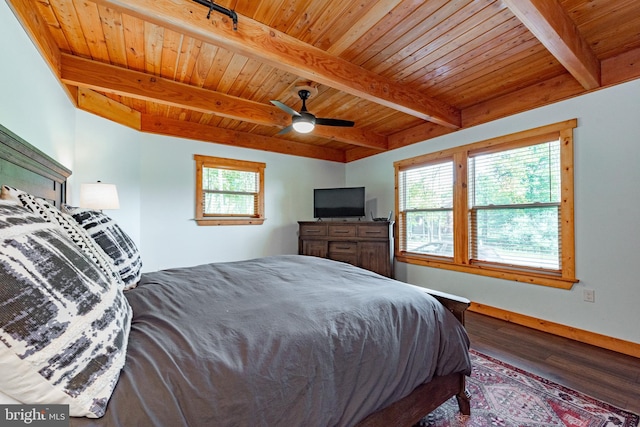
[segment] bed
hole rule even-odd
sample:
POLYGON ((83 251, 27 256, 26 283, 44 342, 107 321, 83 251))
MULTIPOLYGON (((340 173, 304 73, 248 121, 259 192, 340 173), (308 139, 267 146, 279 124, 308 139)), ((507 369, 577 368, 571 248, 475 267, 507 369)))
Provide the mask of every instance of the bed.
MULTIPOLYGON (((462 414, 470 414, 469 397, 465 388, 465 376, 470 373, 469 342, 464 329, 464 313, 469 304, 467 299, 402 283, 344 263, 300 255, 281 255, 248 260, 171 269, 143 274, 137 286, 122 292, 132 312, 126 338, 126 359, 100 418, 71 417, 71 426, 250 426, 411 426, 451 397, 456 397, 462 414)), ((0 126, 0 184, 17 187, 59 206, 64 203, 68 170, 0 126)))

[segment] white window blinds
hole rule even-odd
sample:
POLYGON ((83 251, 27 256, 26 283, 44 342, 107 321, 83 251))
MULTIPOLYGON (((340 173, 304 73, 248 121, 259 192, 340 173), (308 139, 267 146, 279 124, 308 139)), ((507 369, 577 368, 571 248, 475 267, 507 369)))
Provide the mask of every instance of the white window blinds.
POLYGON ((453 161, 445 161, 416 168, 399 171, 399 214, 401 247, 408 252, 415 252, 447 257, 453 257, 453 161))
POLYGON ((469 255, 472 260, 503 263, 514 266, 525 266, 549 270, 561 270, 560 195, 560 157, 559 140, 495 152, 471 153, 468 162, 469 204, 469 255))
POLYGON ((255 172, 206 167, 202 168, 202 187, 204 204, 204 215, 218 215, 231 216, 235 215, 248 216, 255 215, 257 211, 259 184, 259 175, 255 172))

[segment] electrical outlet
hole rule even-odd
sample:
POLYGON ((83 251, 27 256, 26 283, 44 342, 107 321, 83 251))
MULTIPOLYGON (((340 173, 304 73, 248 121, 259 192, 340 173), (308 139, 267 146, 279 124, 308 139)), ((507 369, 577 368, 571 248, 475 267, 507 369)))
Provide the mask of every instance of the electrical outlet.
POLYGON ((583 298, 585 302, 595 302, 595 290, 591 289, 584 289, 583 292, 583 298))

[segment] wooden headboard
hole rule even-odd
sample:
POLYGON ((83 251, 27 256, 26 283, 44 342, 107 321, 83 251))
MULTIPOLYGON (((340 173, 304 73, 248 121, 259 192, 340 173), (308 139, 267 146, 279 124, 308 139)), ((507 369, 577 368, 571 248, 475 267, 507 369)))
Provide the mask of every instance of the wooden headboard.
POLYGON ((38 197, 46 199, 58 207, 66 201, 66 180, 71 175, 71 171, 4 127, 0 124, 0 185, 8 185, 19 189, 38 197))

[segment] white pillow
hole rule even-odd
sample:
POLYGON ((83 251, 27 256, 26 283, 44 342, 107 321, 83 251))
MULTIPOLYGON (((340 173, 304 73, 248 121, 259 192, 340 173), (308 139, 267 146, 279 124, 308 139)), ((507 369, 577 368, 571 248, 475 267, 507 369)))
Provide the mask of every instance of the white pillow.
POLYGON ((10 201, 0 200, 0 364, 2 371, 0 378, 0 392, 26 404, 68 404, 71 416, 101 417, 104 412, 124 364, 132 314, 131 309, 121 289, 69 239, 59 226, 45 221, 22 206, 10 201))

